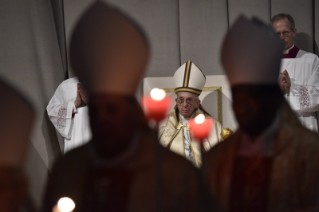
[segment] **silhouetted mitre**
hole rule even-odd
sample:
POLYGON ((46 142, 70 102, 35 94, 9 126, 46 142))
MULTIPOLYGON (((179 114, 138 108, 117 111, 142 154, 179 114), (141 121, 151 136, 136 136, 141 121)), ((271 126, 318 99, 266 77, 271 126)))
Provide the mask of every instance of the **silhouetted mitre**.
POLYGON ((30 138, 31 133, 35 115, 34 111, 30 103, 21 95, 14 89, 6 83, 0 80, 0 102, 1 100, 0 109, 0 167, 21 167, 23 164, 26 151, 29 144, 30 138))
POLYGON ((200 95, 204 87, 206 80, 206 78, 202 71, 193 63, 190 61, 188 61, 180 67, 175 73, 174 75, 175 87, 175 93, 184 92, 189 92, 198 95, 200 95))
POLYGON ((130 95, 135 94, 140 81, 145 71, 149 55, 149 49, 146 37, 139 27, 129 18, 125 14, 101 1, 95 1, 82 16, 77 23, 74 30, 71 38, 70 51, 70 59, 73 70, 88 92, 90 94, 104 92, 116 94, 123 94, 130 95))
POLYGON ((256 83, 270 84, 277 83, 278 81, 283 46, 279 36, 274 32, 272 28, 259 20, 255 18, 250 21, 245 16, 240 16, 235 22, 226 35, 223 42, 221 53, 221 61, 231 86, 238 84, 258 84, 256 83))

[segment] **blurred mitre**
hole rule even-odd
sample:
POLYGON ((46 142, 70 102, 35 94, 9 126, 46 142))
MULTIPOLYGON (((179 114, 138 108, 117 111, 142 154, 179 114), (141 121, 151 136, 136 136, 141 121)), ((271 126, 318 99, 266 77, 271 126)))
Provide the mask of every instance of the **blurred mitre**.
POLYGON ((73 70, 88 92, 90 94, 98 92, 109 92, 117 94, 134 95, 141 79, 145 71, 149 55, 149 49, 147 40, 141 29, 128 17, 125 14, 101 1, 95 1, 89 8, 80 18, 75 27, 71 38, 70 51, 70 59, 73 70))
POLYGON ((1 101, 0 108, 0 151, 0 167, 6 167, 19 168, 23 164, 24 158, 30 139, 31 132, 35 116, 34 110, 29 102, 20 94, 14 89, 6 83, 0 79, 0 97, 1 101))
POLYGON ((202 71, 193 63, 190 61, 185 62, 182 66, 178 68, 174 75, 175 87, 175 93, 184 92, 188 92, 192 93, 196 95, 200 95, 204 87, 206 80, 206 78, 202 71))
POLYGON ((221 62, 227 75, 230 85, 233 86, 237 84, 255 84, 259 83, 268 84, 273 84, 278 82, 283 45, 278 35, 274 32, 272 28, 255 17, 251 21, 241 15, 235 22, 226 35, 222 44, 221 57, 221 62))

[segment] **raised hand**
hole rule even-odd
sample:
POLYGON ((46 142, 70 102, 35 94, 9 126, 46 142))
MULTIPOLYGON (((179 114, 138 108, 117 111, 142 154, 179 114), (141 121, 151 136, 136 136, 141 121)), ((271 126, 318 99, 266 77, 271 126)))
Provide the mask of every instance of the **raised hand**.
POLYGON ((78 91, 80 95, 82 102, 82 106, 86 106, 88 103, 88 98, 87 91, 86 91, 81 83, 78 83, 78 91))
POLYGON ((288 70, 284 70, 281 74, 280 76, 279 83, 280 86, 282 91, 283 91, 284 94, 286 94, 290 92, 291 83, 289 75, 287 71, 288 70))

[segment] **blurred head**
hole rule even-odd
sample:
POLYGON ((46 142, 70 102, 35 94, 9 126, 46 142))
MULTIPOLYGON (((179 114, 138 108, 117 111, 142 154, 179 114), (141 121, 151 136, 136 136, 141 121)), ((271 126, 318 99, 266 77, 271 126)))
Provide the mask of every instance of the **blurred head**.
POLYGON ((251 136, 258 136, 271 125, 275 118, 278 110, 283 100, 282 92, 277 84, 239 84, 232 87, 233 107, 234 112, 240 128, 246 133, 251 136))
POLYGON ((176 102, 179 112, 184 118, 189 119, 197 108, 199 108, 200 104, 200 101, 197 95, 187 92, 178 92, 177 95, 176 102))
POLYGON ((89 111, 92 134, 92 143, 97 152, 104 158, 111 158, 125 150, 134 137, 136 133, 145 122, 142 110, 134 96, 114 94, 96 94, 91 97, 89 103, 89 111))
POLYGON ((280 37, 284 45, 284 49, 289 49, 293 44, 293 38, 295 37, 296 33, 297 29, 296 31, 294 20, 289 14, 278 14, 273 17, 271 21, 273 29, 280 37))

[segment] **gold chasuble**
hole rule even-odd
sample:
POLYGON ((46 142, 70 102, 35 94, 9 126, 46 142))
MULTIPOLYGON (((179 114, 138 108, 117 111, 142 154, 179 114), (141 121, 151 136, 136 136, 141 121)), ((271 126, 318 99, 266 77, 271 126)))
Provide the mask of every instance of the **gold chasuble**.
MULTIPOLYGON (((183 124, 181 117, 178 112, 178 108, 175 108, 169 115, 159 126, 159 135, 160 143, 165 147, 176 153, 185 157, 184 129, 184 127, 188 130, 186 130, 190 139, 190 150, 193 156, 193 162, 196 167, 200 167, 202 162, 201 159, 201 148, 198 140, 196 140, 192 137, 190 133, 188 123, 185 127, 183 124)), ((203 141, 204 148, 206 152, 207 151, 220 141, 222 140, 220 135, 222 128, 220 123, 210 116, 202 111, 201 109, 197 109, 194 113, 193 118, 200 114, 204 114, 206 118, 207 117, 212 118, 214 122, 212 127, 211 132, 209 137, 203 141)))

